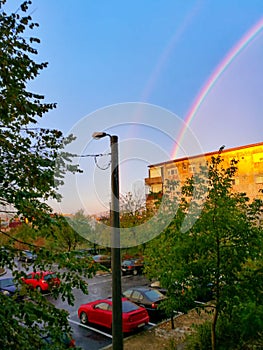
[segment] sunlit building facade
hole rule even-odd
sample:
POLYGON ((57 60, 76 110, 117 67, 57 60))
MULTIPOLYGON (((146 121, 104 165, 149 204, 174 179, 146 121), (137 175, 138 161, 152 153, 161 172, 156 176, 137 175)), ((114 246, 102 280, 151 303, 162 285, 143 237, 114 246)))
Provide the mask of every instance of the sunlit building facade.
MULTIPOLYGON (((238 161, 237 165, 238 169, 233 182, 233 190, 239 192, 245 192, 250 199, 258 198, 263 199, 263 194, 258 190, 263 189, 263 142, 254 144, 221 150, 221 156, 223 160, 223 165, 226 167, 230 166, 231 159, 234 159, 238 161)), ((213 156, 216 157, 220 151, 216 151, 194 156, 181 158, 161 163, 150 165, 148 172, 148 178, 145 179, 145 183, 149 190, 146 199, 146 204, 149 207, 166 192, 166 188, 165 183, 169 180, 179 181, 181 185, 199 169, 200 165, 210 161, 213 156)))

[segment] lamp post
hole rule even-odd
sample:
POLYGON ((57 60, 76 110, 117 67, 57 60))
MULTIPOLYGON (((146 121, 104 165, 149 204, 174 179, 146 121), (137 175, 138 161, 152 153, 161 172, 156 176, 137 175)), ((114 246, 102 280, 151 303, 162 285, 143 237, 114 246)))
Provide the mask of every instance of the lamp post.
POLYGON ((96 139, 100 139, 106 136, 110 137, 111 153, 111 206, 110 210, 111 226, 111 257, 112 279, 112 350, 123 350, 122 314, 122 302, 121 279, 121 266, 120 243, 120 229, 119 206, 119 177, 118 154, 118 137, 115 135, 111 135, 104 132, 94 132, 92 137, 96 139))

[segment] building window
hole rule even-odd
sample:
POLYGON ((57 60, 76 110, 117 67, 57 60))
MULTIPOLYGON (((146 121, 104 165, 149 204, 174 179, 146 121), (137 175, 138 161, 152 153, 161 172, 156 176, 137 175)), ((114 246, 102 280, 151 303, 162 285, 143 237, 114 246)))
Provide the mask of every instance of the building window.
POLYGON ((187 170, 187 165, 188 164, 184 163, 182 165, 183 170, 187 170))
POLYGON ((254 163, 258 163, 263 162, 263 154, 261 153, 255 153, 257 154, 253 154, 253 159, 254 163))
POLYGON ((171 168, 173 169, 168 169, 168 175, 175 176, 173 175, 178 175, 178 171, 177 168, 171 168))
POLYGON ((196 165, 194 164, 190 164, 189 166, 189 170, 191 173, 195 173, 196 169, 196 165))
POLYGON ((257 175, 255 178, 255 183, 258 184, 262 184, 263 182, 263 175, 257 175))
POLYGON ((232 180, 232 184, 235 185, 239 185, 240 181, 239 183, 239 178, 236 178, 232 180))

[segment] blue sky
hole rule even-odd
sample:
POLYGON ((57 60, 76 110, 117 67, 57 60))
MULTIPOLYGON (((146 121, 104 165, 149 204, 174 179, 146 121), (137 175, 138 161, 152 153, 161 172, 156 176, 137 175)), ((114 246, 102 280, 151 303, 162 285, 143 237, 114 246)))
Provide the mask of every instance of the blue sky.
MULTIPOLYGON (((140 159, 140 151, 133 145, 122 145, 137 151, 133 154, 127 155, 121 167, 121 192, 128 192, 134 183, 147 177, 149 164, 165 161, 171 157, 180 129, 179 123, 185 120, 198 94, 224 58, 250 29, 263 18, 263 0, 135 0, 131 1, 109 0, 94 1, 86 0, 33 0, 31 17, 41 25, 34 33, 40 40, 38 60, 50 63, 32 85, 32 89, 45 95, 47 101, 57 102, 59 106, 40 122, 42 126, 58 128, 65 133, 84 127, 87 134, 87 144, 77 151, 87 154, 107 152, 109 140, 93 141, 89 138, 94 131, 106 130, 119 135, 120 140, 138 139, 154 144, 158 151, 150 151, 140 159), (127 113, 122 122, 111 113, 105 113, 111 105, 132 103, 149 103, 165 114, 160 113, 161 124, 152 125, 148 115, 141 111, 136 115, 127 113), (170 112, 178 117, 174 123, 170 112), (83 117, 86 122, 82 125, 83 117)), ((217 150, 223 143, 228 148, 262 141, 263 79, 263 30, 257 34, 222 73, 209 92, 188 127, 199 146, 191 139, 179 141, 187 155, 217 150), (184 146, 190 142, 192 147, 184 146)), ((102 177, 99 188, 105 188, 105 193, 98 194, 98 190, 94 190, 94 175, 98 172, 93 160, 86 157, 86 162, 81 164, 86 171, 76 180, 79 193, 83 192, 89 200, 81 200, 77 203, 70 199, 70 185, 65 186, 65 201, 61 208, 63 212, 77 211, 82 205, 87 212, 107 210, 109 174, 106 170, 96 177, 102 177)), ((9 1, 9 7, 16 9, 17 0, 9 1)))

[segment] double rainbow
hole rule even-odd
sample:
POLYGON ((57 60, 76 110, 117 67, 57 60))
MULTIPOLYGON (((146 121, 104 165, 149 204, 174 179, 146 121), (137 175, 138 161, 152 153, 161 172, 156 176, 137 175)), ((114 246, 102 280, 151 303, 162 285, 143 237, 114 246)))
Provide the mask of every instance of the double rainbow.
POLYGON ((171 157, 172 159, 176 158, 177 153, 180 142, 183 138, 187 128, 196 114, 205 99, 219 78, 223 73, 240 53, 251 44, 251 43, 259 34, 263 28, 263 16, 238 42, 230 51, 216 68, 204 85, 198 94, 193 103, 185 118, 184 125, 179 134, 178 141, 173 149, 171 157))

